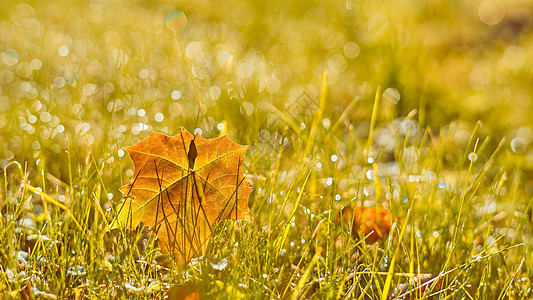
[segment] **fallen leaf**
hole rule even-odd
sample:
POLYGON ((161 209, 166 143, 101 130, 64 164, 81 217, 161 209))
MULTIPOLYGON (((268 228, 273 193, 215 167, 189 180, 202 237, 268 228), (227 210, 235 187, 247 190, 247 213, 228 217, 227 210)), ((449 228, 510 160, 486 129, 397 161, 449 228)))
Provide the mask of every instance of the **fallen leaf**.
MULTIPOLYGON (((364 207, 358 202, 355 208, 356 209, 346 208, 342 210, 342 219, 345 224, 352 224, 352 235, 361 238, 366 237, 365 240, 368 243, 376 243, 380 238, 388 236, 392 223, 391 211, 382 207, 364 207)), ((340 219, 338 216, 336 222, 340 223, 340 219)))
POLYGON ((156 232, 160 248, 164 251, 172 253, 179 262, 187 263, 193 257, 204 255, 213 226, 217 222, 224 219, 237 220, 253 220, 248 205, 248 198, 251 192, 252 186, 244 177, 241 166, 245 153, 249 147, 236 144, 226 136, 210 139, 204 139, 198 134, 194 137, 183 128, 178 135, 171 137, 151 131, 149 137, 134 145, 126 148, 134 163, 135 170, 131 182, 119 189, 126 196, 117 209, 118 215, 111 225, 111 229, 121 227, 133 229, 142 221, 156 232))
POLYGON ((196 285, 188 284, 177 284, 171 287, 167 293, 167 299, 172 300, 196 300, 205 299, 205 292, 197 287, 196 285))

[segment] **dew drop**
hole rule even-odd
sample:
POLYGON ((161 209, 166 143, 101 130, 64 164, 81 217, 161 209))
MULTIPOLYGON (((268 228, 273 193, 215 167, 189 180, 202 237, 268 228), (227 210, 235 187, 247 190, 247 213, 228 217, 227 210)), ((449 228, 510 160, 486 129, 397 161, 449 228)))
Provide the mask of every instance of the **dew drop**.
POLYGON ((475 153, 471 152, 468 156, 468 159, 471 161, 476 161, 478 157, 479 156, 475 153))
POLYGON ((331 123, 329 118, 325 118, 322 120, 322 124, 325 129, 329 129, 330 125, 330 123, 331 123))

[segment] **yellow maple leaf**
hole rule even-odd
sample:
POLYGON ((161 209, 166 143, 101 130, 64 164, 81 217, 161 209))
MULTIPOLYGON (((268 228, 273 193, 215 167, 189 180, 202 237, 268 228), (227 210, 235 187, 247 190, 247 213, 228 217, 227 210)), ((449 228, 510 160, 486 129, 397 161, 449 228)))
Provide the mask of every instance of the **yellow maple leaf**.
POLYGON ((171 137, 151 131, 149 137, 134 145, 125 148, 134 162, 135 170, 131 182, 119 189, 126 196, 117 209, 118 215, 111 225, 111 229, 122 227, 133 229, 142 221, 156 232, 160 248, 173 254, 178 261, 187 262, 194 257, 204 255, 214 224, 221 220, 253 220, 247 203, 252 187, 243 174, 241 166, 245 153, 249 147, 236 144, 226 136, 210 139, 204 139, 199 135, 193 136, 183 128, 178 135, 171 137))

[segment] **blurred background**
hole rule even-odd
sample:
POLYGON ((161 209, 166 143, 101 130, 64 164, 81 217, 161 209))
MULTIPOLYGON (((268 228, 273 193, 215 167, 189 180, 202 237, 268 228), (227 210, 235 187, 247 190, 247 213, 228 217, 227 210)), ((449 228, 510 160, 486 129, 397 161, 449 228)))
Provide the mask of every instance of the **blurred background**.
MULTIPOLYGON (((492 136, 495 145, 504 137, 514 153, 524 156, 525 169, 533 167, 533 153, 528 149, 533 137, 532 103, 533 3, 526 0, 424 1, 420 0, 370 1, 152 1, 93 0, 81 1, 24 1, 4 0, 0 18, 0 167, 14 160, 46 165, 50 173, 65 178, 66 165, 46 162, 65 160, 65 150, 76 148, 70 154, 73 161, 84 160, 90 151, 96 151, 100 163, 112 164, 125 153, 119 149, 145 138, 150 130, 177 135, 181 126, 210 138, 226 133, 241 143, 253 144, 292 124, 304 131, 312 113, 317 109, 323 70, 328 74, 328 98, 323 125, 327 129, 356 97, 360 100, 343 125, 352 126, 362 138, 368 134, 373 101, 378 85, 383 98, 378 116, 378 126, 386 127, 399 117, 411 114, 411 123, 439 134, 453 128, 453 139, 457 146, 464 148, 477 121, 481 121, 480 133, 492 136), (174 10, 184 12, 165 22, 165 17, 174 10)), ((377 146, 387 145, 387 136, 377 135, 377 146)))

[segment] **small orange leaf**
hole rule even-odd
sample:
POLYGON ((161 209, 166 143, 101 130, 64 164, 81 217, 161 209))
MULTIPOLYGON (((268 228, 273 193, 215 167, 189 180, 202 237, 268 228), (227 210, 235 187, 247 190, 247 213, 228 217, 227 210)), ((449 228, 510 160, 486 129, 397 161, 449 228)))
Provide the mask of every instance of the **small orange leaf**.
POLYGON ((352 234, 356 237, 366 237, 365 241, 368 243, 376 243, 380 238, 388 236, 392 223, 391 211, 382 207, 363 207, 359 202, 354 209, 348 208, 342 209, 342 217, 347 224, 352 223, 352 234))
POLYGON ((177 284, 170 288, 170 289, 167 293, 167 299, 172 300, 198 300, 205 299, 205 293, 201 290, 195 285, 187 284, 177 284))
POLYGON ((126 197, 117 210, 118 215, 111 225, 111 228, 125 227, 133 229, 142 221, 157 233, 158 242, 162 250, 173 253, 175 258, 182 262, 188 262, 191 258, 205 254, 213 225, 220 220, 253 220, 248 205, 248 198, 251 192, 252 186, 244 177, 241 166, 245 153, 249 147, 236 144, 225 136, 207 140, 198 135, 194 137, 183 128, 179 135, 172 137, 154 132, 147 138, 132 146, 125 148, 134 162, 135 169, 131 183, 119 188, 126 197))

